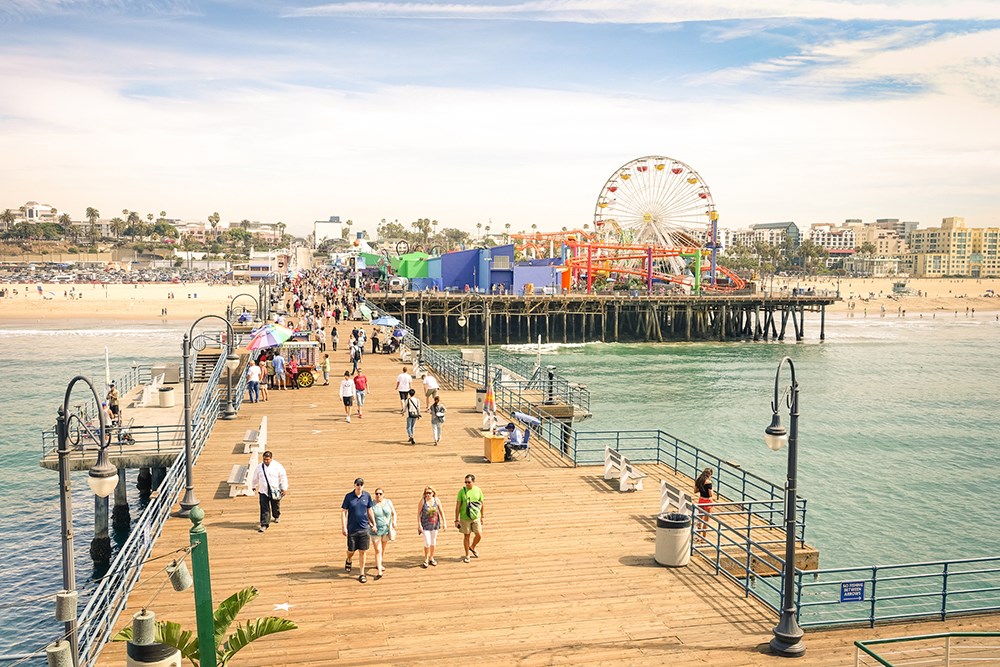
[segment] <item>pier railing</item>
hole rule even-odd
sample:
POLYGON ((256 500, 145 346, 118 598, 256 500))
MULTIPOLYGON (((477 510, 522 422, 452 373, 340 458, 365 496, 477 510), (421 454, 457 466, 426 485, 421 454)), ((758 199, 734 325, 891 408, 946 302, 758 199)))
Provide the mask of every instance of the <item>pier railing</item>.
POLYGON ((919 665, 923 667, 947 667, 961 664, 1000 665, 1000 632, 953 632, 934 634, 871 640, 855 641, 855 667, 898 667, 919 665))
POLYGON ((796 572, 796 593, 801 627, 866 624, 871 627, 880 622, 919 619, 946 620, 949 616, 1000 610, 1000 556, 988 557, 915 563, 836 568, 796 572))
MULTIPOLYGON (((116 620, 125 607, 128 595, 138 581, 143 565, 150 555, 154 544, 161 532, 174 502, 184 483, 184 456, 178 456, 169 468, 156 496, 145 509, 114 558, 108 571, 95 588, 78 620, 81 665, 92 665, 100 651, 110 638, 116 620)), ((192 453, 195 461, 203 448, 218 416, 219 401, 215 391, 224 372, 226 358, 221 354, 207 383, 214 390, 203 392, 192 414, 192 453)), ((182 369, 187 373, 192 369, 182 369)))

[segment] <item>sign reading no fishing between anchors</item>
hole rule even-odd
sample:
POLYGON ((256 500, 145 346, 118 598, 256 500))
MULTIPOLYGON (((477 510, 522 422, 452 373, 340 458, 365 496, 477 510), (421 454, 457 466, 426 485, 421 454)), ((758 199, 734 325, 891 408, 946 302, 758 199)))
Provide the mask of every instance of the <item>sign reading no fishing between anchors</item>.
POLYGON ((852 582, 842 582, 840 592, 840 602, 860 602, 865 600, 865 581, 854 581, 852 582))

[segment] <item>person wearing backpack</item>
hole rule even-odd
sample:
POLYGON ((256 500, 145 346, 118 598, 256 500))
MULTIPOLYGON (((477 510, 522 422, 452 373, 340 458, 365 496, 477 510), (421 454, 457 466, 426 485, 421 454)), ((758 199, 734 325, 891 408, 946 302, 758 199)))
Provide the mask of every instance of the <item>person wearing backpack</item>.
POLYGON ((475 474, 467 474, 464 479, 464 485, 458 493, 455 509, 455 523, 464 536, 464 544, 465 554, 462 562, 469 563, 470 557, 479 558, 477 547, 482 538, 484 518, 484 496, 482 491, 479 487, 474 485, 475 479, 475 474))
POLYGON ((444 405, 440 403, 440 397, 436 394, 433 398, 433 402, 429 407, 429 411, 431 415, 431 424, 434 442, 435 447, 438 445, 441 437, 442 428, 445 418, 446 409, 444 405))
POLYGON ((414 433, 416 422, 422 416, 420 409, 421 408, 419 399, 415 395, 415 390, 411 388, 408 392, 405 405, 406 423, 406 429, 409 440, 409 444, 415 444, 414 433))

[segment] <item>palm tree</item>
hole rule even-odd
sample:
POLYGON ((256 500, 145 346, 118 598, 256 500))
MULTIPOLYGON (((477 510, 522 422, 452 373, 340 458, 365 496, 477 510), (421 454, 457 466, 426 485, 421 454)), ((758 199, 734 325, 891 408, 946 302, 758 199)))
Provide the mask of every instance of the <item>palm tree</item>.
POLYGON ((0 220, 3 224, 3 229, 9 229, 13 224, 16 218, 16 217, 12 210, 8 208, 3 211, 0 215, 0 220))
POLYGON ((115 217, 110 220, 109 226, 112 233, 116 239, 119 239, 126 226, 125 221, 120 217, 115 217))
POLYGON ((85 214, 90 224, 90 233, 92 242, 96 242, 97 234, 97 223, 101 214, 96 208, 88 207, 85 214))
POLYGON ((276 229, 278 230, 279 236, 279 242, 284 242, 284 231, 286 228, 286 224, 280 221, 276 225, 276 229))
POLYGON ((532 223, 531 226, 532 232, 533 234, 537 234, 537 223, 532 223))
POLYGON ((505 243, 510 241, 509 240, 511 224, 509 223, 505 223, 504 227, 505 231, 505 243))
POLYGON ((477 233, 477 239, 481 237, 480 231, 483 225, 481 224, 483 223, 476 223, 477 233))
MULTIPOLYGON (((236 617, 243 607, 259 595, 259 591, 254 587, 246 587, 220 603, 213 616, 216 642, 216 664, 220 667, 226 667, 239 651, 252 642, 271 634, 297 629, 297 625, 290 620, 272 616, 260 618, 238 625, 235 632, 222 641, 236 617)), ((155 641, 175 648, 196 667, 200 667, 201 658, 198 638, 192 630, 182 630, 179 623, 167 621, 155 621, 155 641)), ((114 641, 130 641, 132 637, 132 627, 124 628, 111 639, 114 641)))
POLYGON ((214 212, 208 216, 208 221, 210 224, 214 235, 217 241, 219 235, 215 232, 220 222, 220 216, 218 212, 214 212))
POLYGON ((437 230, 438 222, 436 219, 431 221, 433 236, 437 237, 437 230))
POLYGON ((142 236, 143 230, 140 215, 135 211, 130 211, 126 208, 123 212, 127 215, 127 223, 132 232, 132 240, 135 240, 136 235, 142 236))

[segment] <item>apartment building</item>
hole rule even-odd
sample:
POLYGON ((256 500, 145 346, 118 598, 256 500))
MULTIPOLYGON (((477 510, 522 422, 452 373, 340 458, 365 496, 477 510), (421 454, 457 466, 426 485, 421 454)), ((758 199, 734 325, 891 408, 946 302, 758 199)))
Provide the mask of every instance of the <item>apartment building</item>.
POLYGON ((913 230, 910 234, 910 248, 909 263, 912 276, 919 277, 965 276, 974 277, 1000 277, 1000 252, 997 247, 1000 240, 1000 228, 967 228, 963 217, 943 218, 941 227, 913 230))

